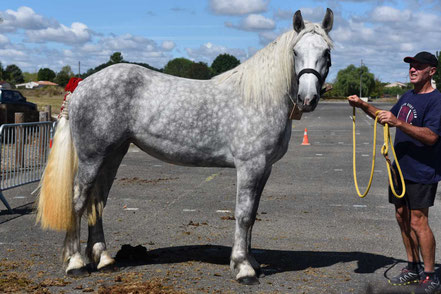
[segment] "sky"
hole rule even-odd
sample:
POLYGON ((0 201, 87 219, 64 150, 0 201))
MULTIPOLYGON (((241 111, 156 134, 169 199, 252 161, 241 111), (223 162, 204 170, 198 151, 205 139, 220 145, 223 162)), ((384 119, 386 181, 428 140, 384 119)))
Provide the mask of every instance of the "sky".
POLYGON ((86 71, 108 61, 112 53, 121 52, 126 61, 147 63, 158 68, 163 68, 168 61, 174 58, 183 57, 210 65, 216 56, 225 53, 233 55, 243 62, 278 36, 291 29, 294 11, 301 10, 304 20, 321 23, 327 7, 334 11, 334 25, 330 35, 335 45, 331 52, 332 66, 327 81, 333 82, 338 72, 351 64, 358 66, 362 63, 382 82, 408 81, 408 65, 403 62, 404 57, 413 56, 420 51, 441 52, 441 0, 406 0, 402 1, 362 0, 205 0, 87 0, 66 1, 62 0, 0 0, 0 61, 4 67, 10 64, 16 64, 25 72, 36 72, 41 68, 48 67, 57 72, 65 65, 69 65, 75 73, 86 71))

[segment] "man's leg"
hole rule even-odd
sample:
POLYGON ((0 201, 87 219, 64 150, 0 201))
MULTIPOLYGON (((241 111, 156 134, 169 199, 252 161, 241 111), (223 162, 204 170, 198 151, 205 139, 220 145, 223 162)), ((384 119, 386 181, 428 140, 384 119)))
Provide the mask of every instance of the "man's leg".
POLYGON ((436 242, 432 231, 429 225, 428 220, 428 216, 429 208, 424 208, 422 209, 415 209, 411 210, 411 217, 410 222, 412 230, 416 235, 421 253, 422 258, 424 263, 424 268, 425 272, 434 272, 434 268, 435 252, 436 242))
POLYGON ((417 236, 411 226, 411 212, 407 206, 395 206, 396 214, 396 218, 400 228, 401 233, 404 246, 406 251, 407 257, 408 262, 413 263, 417 263, 420 261, 419 254, 419 245, 417 236))
POLYGON ((419 265, 419 249, 417 236, 411 227, 410 212, 409 208, 405 205, 400 206, 400 205, 395 204, 396 214, 396 218, 400 228, 401 233, 404 246, 406 251, 408 263, 407 266, 402 269, 400 274, 389 279, 389 283, 393 285, 407 285, 412 283, 416 283, 420 281, 420 274, 421 268, 419 265))

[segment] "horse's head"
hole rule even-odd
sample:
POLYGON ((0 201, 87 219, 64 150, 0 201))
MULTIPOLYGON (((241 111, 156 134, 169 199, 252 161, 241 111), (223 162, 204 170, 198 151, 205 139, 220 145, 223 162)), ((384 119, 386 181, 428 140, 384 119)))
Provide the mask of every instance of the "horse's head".
POLYGON ((328 8, 325 16, 322 22, 321 27, 325 33, 320 34, 315 30, 308 31, 305 25, 300 11, 296 12, 293 18, 293 26, 299 37, 293 49, 294 57, 295 72, 297 80, 298 91, 296 96, 298 107, 304 112, 313 111, 317 105, 321 94, 321 89, 326 79, 331 62, 330 50, 331 46, 329 41, 325 40, 323 34, 327 35, 332 28, 333 24, 333 12, 328 8))

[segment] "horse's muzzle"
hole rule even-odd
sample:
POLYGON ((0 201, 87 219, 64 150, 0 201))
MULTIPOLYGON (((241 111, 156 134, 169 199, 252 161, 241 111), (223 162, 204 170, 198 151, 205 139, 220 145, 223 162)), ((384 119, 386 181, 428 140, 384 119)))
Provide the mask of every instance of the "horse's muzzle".
POLYGON ((302 112, 310 112, 314 110, 318 104, 319 96, 317 95, 313 95, 313 97, 305 97, 303 100, 298 94, 297 100, 297 104, 299 108, 302 112))

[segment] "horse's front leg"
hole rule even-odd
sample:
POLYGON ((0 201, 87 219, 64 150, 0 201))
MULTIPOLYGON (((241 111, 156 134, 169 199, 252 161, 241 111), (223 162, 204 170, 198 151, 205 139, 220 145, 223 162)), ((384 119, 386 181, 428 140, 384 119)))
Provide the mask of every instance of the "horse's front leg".
POLYGON ((269 176, 271 168, 265 166, 265 159, 259 158, 254 160, 241 163, 237 165, 237 190, 235 216, 236 220, 235 237, 231 258, 231 269, 237 281, 246 284, 259 284, 256 274, 256 270, 260 267, 256 260, 251 255, 251 233, 252 227, 255 221, 258 205, 263 188, 269 176))
POLYGON ((256 218, 260 200, 263 190, 270 175, 271 174, 272 166, 270 166, 264 170, 263 178, 259 181, 257 191, 256 198, 254 202, 254 205, 252 213, 253 225, 250 226, 248 230, 247 236, 247 240, 249 256, 249 260, 258 277, 262 277, 264 275, 261 273, 260 262, 259 264, 251 253, 252 247, 251 248, 252 232, 254 222, 256 218))

